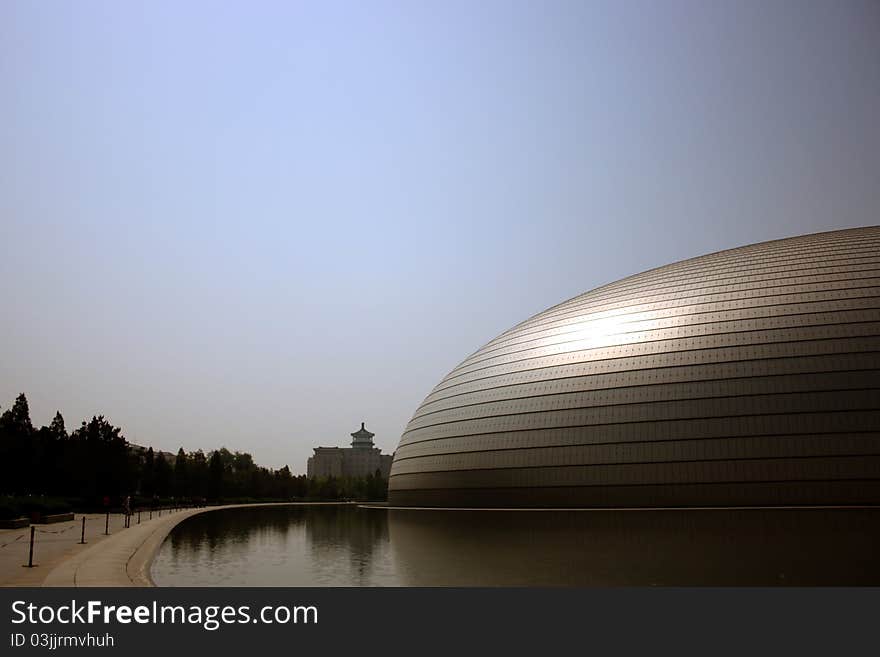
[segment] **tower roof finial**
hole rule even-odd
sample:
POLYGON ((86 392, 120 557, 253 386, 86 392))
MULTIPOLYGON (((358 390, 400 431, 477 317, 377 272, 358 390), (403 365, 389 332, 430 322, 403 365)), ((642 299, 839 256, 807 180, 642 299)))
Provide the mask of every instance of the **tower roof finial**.
POLYGON ((352 447, 372 447, 373 445, 372 439, 375 434, 365 429, 365 423, 361 422, 361 429, 351 434, 353 439, 352 443, 352 447))

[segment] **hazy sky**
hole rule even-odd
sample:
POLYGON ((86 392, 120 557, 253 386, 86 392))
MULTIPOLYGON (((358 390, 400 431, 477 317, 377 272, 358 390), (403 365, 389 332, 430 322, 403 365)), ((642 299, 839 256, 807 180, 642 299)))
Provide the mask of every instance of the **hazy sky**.
POLYGON ((808 232, 880 223, 880 4, 873 2, 450 2, 44 2, 4 0, 0 5, 0 403, 4 409, 24 390, 38 426, 60 409, 70 429, 97 412, 107 415, 131 441, 167 450, 226 447, 252 452, 258 463, 302 472, 313 445, 344 445, 363 419, 389 453, 421 399, 460 360, 500 332, 553 304, 628 274, 716 250, 808 232))

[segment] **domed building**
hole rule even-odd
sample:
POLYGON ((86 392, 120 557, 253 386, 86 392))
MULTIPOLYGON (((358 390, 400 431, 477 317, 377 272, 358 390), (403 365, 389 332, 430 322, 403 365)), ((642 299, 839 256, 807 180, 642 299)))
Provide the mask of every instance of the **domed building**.
POLYGON ((788 238, 724 251, 657 268, 592 290, 525 320, 466 358, 429 393, 404 431, 391 468, 388 504, 397 506, 502 507, 608 507, 880 504, 880 226, 788 238))

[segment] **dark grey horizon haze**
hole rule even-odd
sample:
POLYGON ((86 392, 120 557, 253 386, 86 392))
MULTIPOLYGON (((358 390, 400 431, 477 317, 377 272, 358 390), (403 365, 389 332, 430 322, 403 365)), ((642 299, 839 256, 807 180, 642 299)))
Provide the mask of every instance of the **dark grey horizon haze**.
POLYGON ((217 448, 250 451, 260 464, 302 472, 315 445, 344 445, 363 420, 388 453, 421 400, 453 366, 488 340, 532 314, 596 286, 683 258, 775 238, 880 223, 880 4, 873 2, 519 2, 215 3, 9 2, 0 3, 0 293, 0 406, 6 409, 23 390, 38 426, 60 409, 70 430, 92 414, 106 414, 131 441, 169 451, 217 448))

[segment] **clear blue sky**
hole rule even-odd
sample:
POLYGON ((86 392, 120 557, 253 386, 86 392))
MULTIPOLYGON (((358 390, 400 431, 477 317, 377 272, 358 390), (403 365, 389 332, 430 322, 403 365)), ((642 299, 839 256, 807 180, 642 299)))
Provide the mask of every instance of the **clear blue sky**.
POLYGON ((250 451, 261 464, 303 471, 313 445, 345 444, 363 419, 390 453, 416 406, 445 373, 480 345, 533 313, 606 282, 675 260, 773 238, 880 222, 880 4, 873 2, 350 2, 42 2, 6 0, 0 4, 0 406, 26 391, 35 423, 44 424, 60 408, 71 430, 92 413, 106 413, 131 441, 168 450, 225 447, 250 451))

